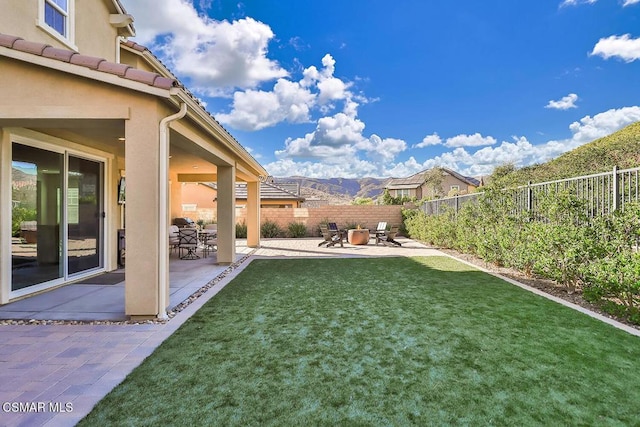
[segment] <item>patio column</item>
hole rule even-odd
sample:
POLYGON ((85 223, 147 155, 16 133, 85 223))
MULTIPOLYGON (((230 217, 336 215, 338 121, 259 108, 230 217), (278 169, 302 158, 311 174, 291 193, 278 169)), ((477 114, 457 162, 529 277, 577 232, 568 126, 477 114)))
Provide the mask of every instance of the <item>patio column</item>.
POLYGON ((260 247, 260 182, 247 182, 247 216, 246 220, 247 226, 247 243, 248 247, 260 247))
POLYGON ((9 136, 9 132, 4 131, 0 126, 0 233, 0 304, 5 304, 9 302, 9 295, 11 291, 11 244, 12 191, 11 143, 9 136))
POLYGON ((125 278, 125 314, 134 317, 156 317, 158 313, 159 283, 159 245, 169 243, 159 241, 159 210, 168 208, 160 206, 159 181, 159 119, 153 114, 154 108, 132 108, 130 119, 125 121, 125 157, 127 186, 126 191, 126 255, 125 278))
POLYGON ((170 216, 169 221, 171 222, 174 218, 182 216, 182 183, 178 181, 178 173, 170 171, 170 216))
POLYGON ((235 262, 236 249, 235 228, 236 221, 235 218, 235 187, 236 171, 234 166, 218 166, 217 185, 217 207, 218 221, 217 234, 218 232, 217 243, 218 248, 217 255, 217 262, 220 264, 230 264, 235 262))

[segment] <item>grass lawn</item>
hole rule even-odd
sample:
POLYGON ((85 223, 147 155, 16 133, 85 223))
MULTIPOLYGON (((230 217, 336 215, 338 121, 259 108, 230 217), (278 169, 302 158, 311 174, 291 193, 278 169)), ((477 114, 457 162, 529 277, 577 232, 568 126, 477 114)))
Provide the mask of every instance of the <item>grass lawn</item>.
POLYGON ((202 308, 148 358, 125 381, 104 398, 80 425, 88 426, 123 425, 274 425, 343 425, 347 426, 370 425, 640 425, 640 339, 572 310, 445 257, 412 258, 256 260, 202 308))

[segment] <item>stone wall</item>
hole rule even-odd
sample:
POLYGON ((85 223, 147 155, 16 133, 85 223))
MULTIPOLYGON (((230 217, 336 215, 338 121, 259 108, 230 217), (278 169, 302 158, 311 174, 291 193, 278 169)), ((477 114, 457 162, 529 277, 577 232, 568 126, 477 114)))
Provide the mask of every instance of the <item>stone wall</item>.
MULTIPOLYGON (((364 228, 375 229, 379 221, 385 221, 390 225, 401 225, 402 221, 401 211, 402 207, 395 205, 329 205, 311 208, 261 208, 261 222, 270 221, 276 222, 285 231, 289 223, 300 222, 306 225, 308 236, 319 236, 319 229, 318 225, 322 222, 336 222, 339 228, 344 228, 348 224, 357 224, 364 228)), ((246 208, 236 208, 236 222, 241 223, 246 219, 246 208)))

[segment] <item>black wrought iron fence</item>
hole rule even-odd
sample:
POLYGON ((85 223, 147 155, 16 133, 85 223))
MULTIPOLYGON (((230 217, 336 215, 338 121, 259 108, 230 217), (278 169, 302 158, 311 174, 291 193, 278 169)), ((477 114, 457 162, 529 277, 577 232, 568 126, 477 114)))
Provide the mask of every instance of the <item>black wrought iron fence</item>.
MULTIPOLYGON (((532 183, 512 189, 503 190, 512 192, 515 212, 518 213, 528 212, 534 216, 543 199, 542 195, 546 195, 552 192, 566 191, 580 200, 584 202, 587 216, 592 217, 609 213, 619 209, 624 209, 625 204, 640 201, 640 167, 622 170, 614 167, 612 171, 540 183, 532 183)), ((432 200, 422 204, 421 209, 428 215, 439 215, 446 211, 453 211, 457 213, 465 204, 477 202, 484 192, 470 194, 432 200)))

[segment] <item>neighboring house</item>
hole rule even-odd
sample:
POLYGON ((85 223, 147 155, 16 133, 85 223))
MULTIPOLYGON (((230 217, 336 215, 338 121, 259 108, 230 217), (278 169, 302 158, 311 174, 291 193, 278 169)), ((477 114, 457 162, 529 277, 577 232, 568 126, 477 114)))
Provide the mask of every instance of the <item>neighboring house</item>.
MULTIPOLYGON (((306 198, 299 196, 299 184, 276 184, 265 182, 261 183, 260 192, 261 197, 260 202, 261 208, 299 208, 306 198)), ((236 189, 236 207, 246 207, 247 201, 247 186, 243 183, 238 183, 236 189)))
POLYGON ((466 194, 472 192, 481 185, 480 181, 474 178, 464 176, 448 168, 441 167, 435 169, 425 170, 405 178, 391 178, 385 186, 392 197, 403 197, 414 198, 418 200, 457 194, 466 194), (433 174, 435 170, 442 172, 438 175, 433 174))
POLYGON ((237 181, 246 183, 249 195, 247 221, 249 246, 260 245, 259 182, 269 174, 202 106, 199 102, 149 50, 125 39, 135 34, 131 18, 118 0, 20 0, 7 5, 0 16, 0 74, 4 82, 0 104, 0 304, 117 268, 118 230, 126 227, 127 266, 125 284, 125 313, 133 318, 164 318, 169 299, 168 228, 171 218, 181 213, 181 182, 217 182, 218 262, 225 264, 235 262, 235 194, 237 181), (36 244, 21 245, 11 218, 26 213, 35 217, 36 244), (24 185, 30 177, 38 185, 24 185))
MULTIPOLYGON (((195 221, 202 220, 206 222, 217 222, 217 187, 216 183, 182 183, 182 214, 179 216, 189 217, 195 221)), ((274 184, 266 182, 260 182, 260 208, 299 208, 305 199, 299 195, 299 187, 288 186, 287 189, 278 184, 274 184)), ((235 190, 236 198, 235 208, 247 208, 247 185, 244 183, 236 183, 236 188, 235 190)))

